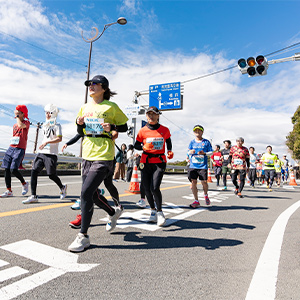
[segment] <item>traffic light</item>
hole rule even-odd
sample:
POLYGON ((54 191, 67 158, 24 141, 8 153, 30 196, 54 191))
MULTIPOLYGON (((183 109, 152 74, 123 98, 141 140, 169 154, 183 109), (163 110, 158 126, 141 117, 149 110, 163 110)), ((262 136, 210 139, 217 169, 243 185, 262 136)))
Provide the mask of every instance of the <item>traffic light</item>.
POLYGON ((260 55, 255 58, 254 57, 250 57, 246 60, 242 58, 238 60, 238 67, 240 70, 242 74, 248 74, 249 77, 260 76, 265 75, 267 74, 268 64, 267 59, 262 55, 260 55))

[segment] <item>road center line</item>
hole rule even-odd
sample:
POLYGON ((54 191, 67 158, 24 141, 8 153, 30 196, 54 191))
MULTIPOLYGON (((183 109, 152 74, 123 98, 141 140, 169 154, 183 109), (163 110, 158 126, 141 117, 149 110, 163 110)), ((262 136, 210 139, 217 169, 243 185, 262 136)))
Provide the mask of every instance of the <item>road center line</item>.
POLYGON ((268 236, 262 251, 259 259, 250 285, 246 296, 245 300, 274 300, 276 295, 276 286, 279 262, 280 258, 281 250, 285 229, 289 219, 294 212, 300 207, 300 200, 292 205, 282 213, 280 215, 275 222, 268 236))
MULTIPOLYGON (((52 209, 63 207, 70 206, 74 204, 73 202, 71 203, 67 202, 69 203, 59 203, 50 205, 34 207, 12 211, 4 212, 0 213, 0 218, 3 217, 11 216, 28 213, 52 209)), ((184 187, 188 186, 191 184, 187 184, 183 185, 180 185, 176 186, 168 187, 161 188, 161 190, 166 190, 184 187)), ((132 196, 134 194, 129 193, 125 193, 118 196, 121 198, 122 197, 132 196)), ((111 196, 108 196, 107 199, 111 199, 111 196)))

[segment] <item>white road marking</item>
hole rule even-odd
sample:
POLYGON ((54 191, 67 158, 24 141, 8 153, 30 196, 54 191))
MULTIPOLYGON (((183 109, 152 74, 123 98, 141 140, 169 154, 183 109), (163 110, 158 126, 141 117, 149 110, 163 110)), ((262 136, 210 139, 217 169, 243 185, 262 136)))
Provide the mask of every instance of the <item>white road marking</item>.
POLYGON ((29 240, 23 240, 21 241, 6 245, 0 247, 2 249, 24 257, 45 265, 49 266, 49 268, 13 283, 0 289, 0 299, 5 300, 12 299, 30 290, 54 279, 68 272, 86 272, 99 265, 100 264, 77 264, 78 256, 79 255, 65 251, 29 240))
POLYGON ((8 265, 9 263, 0 259, 0 267, 8 265))
POLYGON ((262 251, 255 270, 251 283, 248 290, 247 295, 245 300, 274 300, 276 295, 276 286, 279 262, 281 250, 282 243, 286 226, 288 221, 291 216, 300 206, 300 200, 291 206, 282 213, 280 215, 275 222, 268 236, 262 251))
POLYGON ((188 181, 183 181, 185 182, 181 181, 174 181, 166 180, 162 180, 162 183, 168 183, 181 184, 185 185, 186 184, 190 184, 190 182, 188 181))
POLYGON ((4 282, 6 280, 22 275, 28 273, 29 271, 17 266, 16 266, 0 271, 0 283, 4 282))

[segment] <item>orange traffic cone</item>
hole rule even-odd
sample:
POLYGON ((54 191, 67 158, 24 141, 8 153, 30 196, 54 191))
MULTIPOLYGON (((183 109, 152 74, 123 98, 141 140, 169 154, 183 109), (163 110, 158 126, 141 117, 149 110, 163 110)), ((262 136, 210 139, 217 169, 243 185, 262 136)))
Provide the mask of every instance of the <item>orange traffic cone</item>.
POLYGON ((140 194, 140 191, 138 177, 137 167, 135 164, 133 171, 133 172, 130 183, 129 188, 130 189, 125 192, 128 192, 136 194, 140 194))
POLYGON ((289 185, 296 186, 297 186, 297 184, 295 178, 294 173, 292 170, 290 173, 290 180, 289 185))
POLYGON ((212 183, 213 182, 211 176, 210 168, 208 168, 208 177, 207 181, 208 183, 212 183))

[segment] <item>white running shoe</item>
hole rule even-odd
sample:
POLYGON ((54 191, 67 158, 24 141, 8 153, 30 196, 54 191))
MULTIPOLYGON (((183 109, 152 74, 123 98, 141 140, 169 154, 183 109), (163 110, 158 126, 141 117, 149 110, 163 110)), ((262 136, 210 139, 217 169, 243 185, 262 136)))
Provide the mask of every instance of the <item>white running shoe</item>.
POLYGON ((158 211, 160 212, 157 212, 157 226, 160 226, 161 227, 165 225, 166 221, 165 217, 162 211, 158 211))
POLYGON ((152 223, 156 223, 157 221, 157 211, 155 210, 151 210, 151 212, 148 222, 152 223))
POLYGON ((27 194, 28 193, 29 183, 27 182, 26 181, 24 185, 22 185, 22 194, 23 196, 27 194))
POLYGON ((115 207, 115 214, 112 216, 108 216, 109 221, 107 222, 106 227, 106 231, 110 232, 114 230, 117 224, 117 220, 118 220, 122 213, 122 211, 120 207, 115 207))
POLYGON ((12 197, 13 195, 12 191, 6 190, 2 195, 1 193, 0 198, 12 197))
POLYGON ((75 201, 75 202, 71 207, 71 209, 76 210, 80 210, 81 208, 81 200, 79 199, 75 201))
POLYGON ((89 236, 85 236, 84 234, 80 233, 78 233, 77 237, 75 239, 72 244, 69 245, 68 250, 72 252, 80 252, 85 251, 83 250, 87 248, 91 245, 90 244, 89 236))
POLYGON ((63 185, 63 188, 61 189, 60 198, 62 200, 66 197, 67 191, 67 185, 63 185))
POLYGON ((147 205, 145 200, 143 199, 141 199, 135 204, 142 208, 146 208, 147 205))
POLYGON ((25 200, 21 202, 24 204, 37 203, 38 201, 38 196, 34 195, 30 195, 32 196, 30 196, 25 200))

